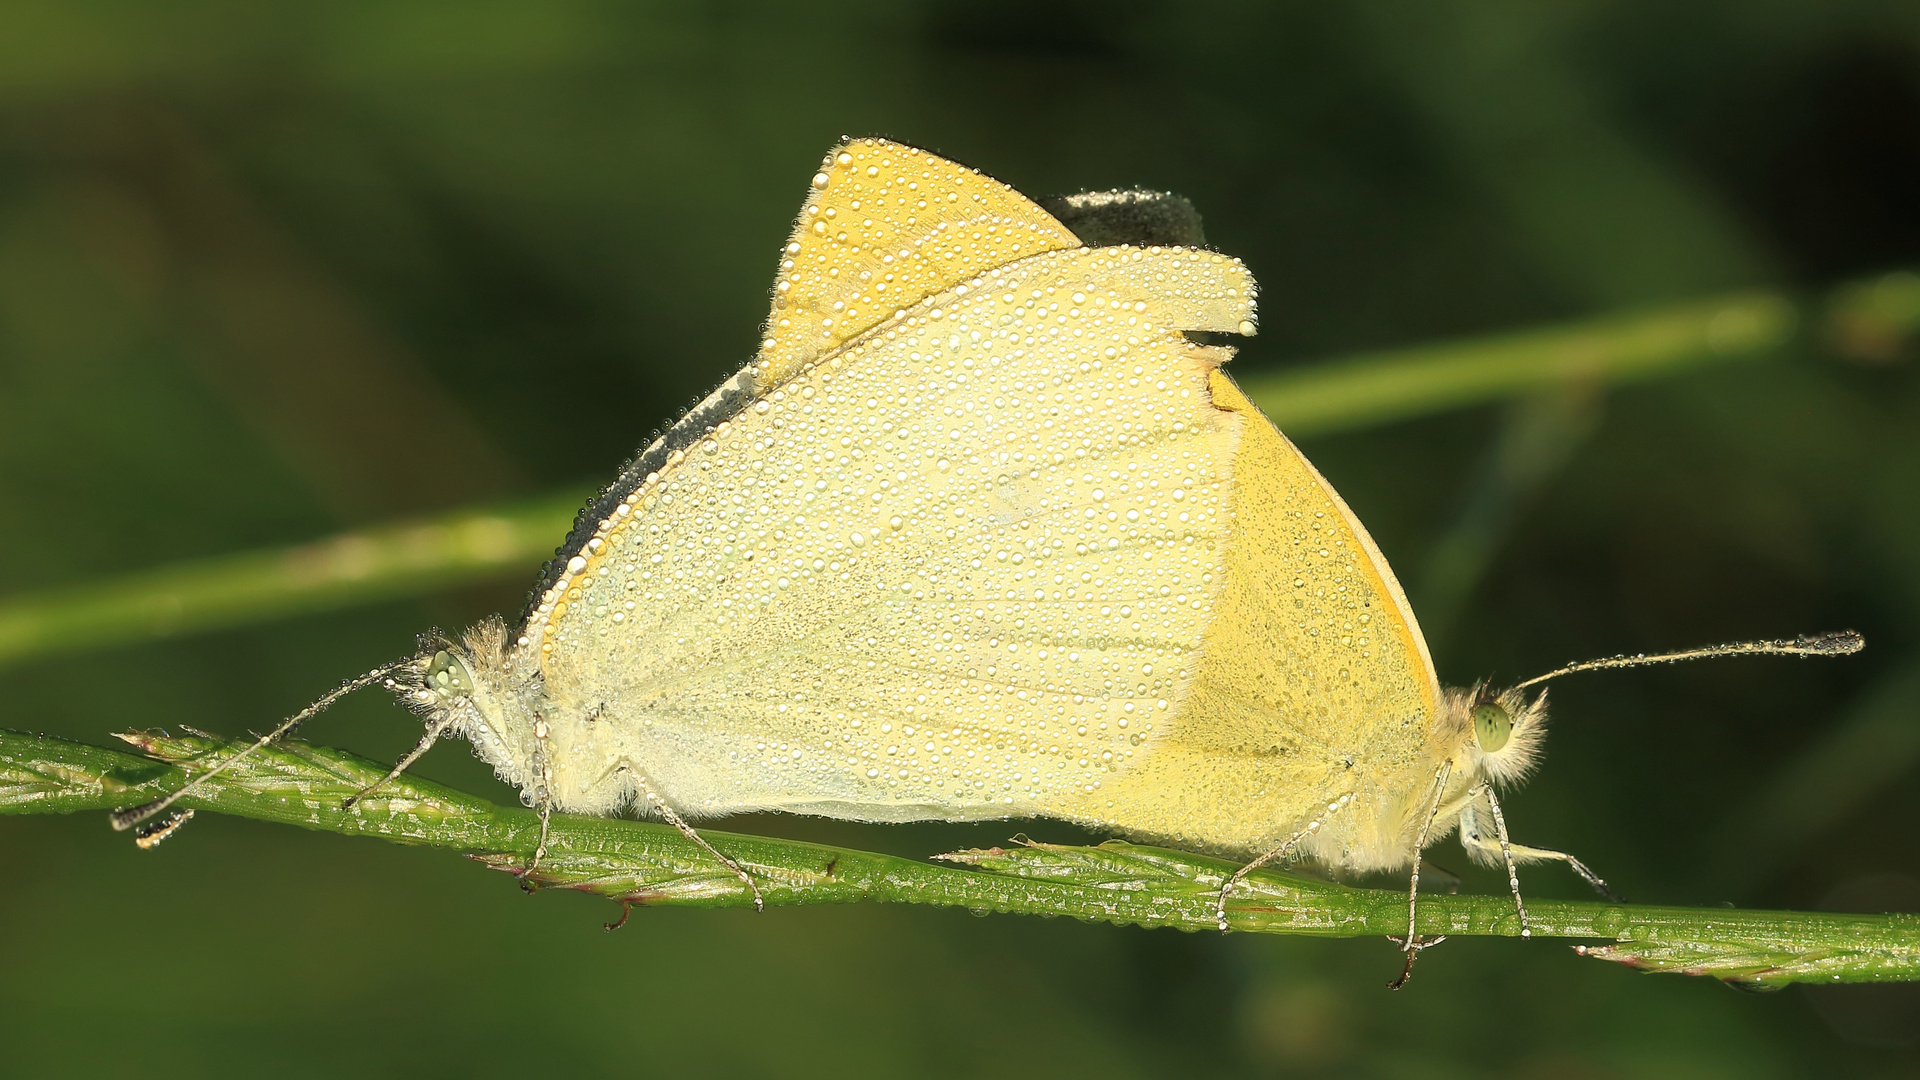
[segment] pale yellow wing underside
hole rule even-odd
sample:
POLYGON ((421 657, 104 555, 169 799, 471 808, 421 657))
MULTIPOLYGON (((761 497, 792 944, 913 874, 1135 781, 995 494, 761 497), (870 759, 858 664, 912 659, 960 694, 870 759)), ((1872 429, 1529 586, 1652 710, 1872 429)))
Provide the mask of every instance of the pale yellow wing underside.
POLYGON ((1370 812, 1385 812, 1395 823, 1398 803, 1408 792, 1418 795, 1433 764, 1421 752, 1440 692, 1428 650, 1399 583, 1360 522, 1302 454, 1246 398, 1223 372, 1213 373, 1211 391, 1214 402, 1244 418, 1233 468, 1237 493, 1223 592, 1203 642, 1201 660, 1186 705, 1148 757, 1096 797, 1084 797, 1067 815, 1190 846, 1238 852, 1264 851, 1324 810, 1328 802, 1350 793, 1370 812))
POLYGON ((845 141, 824 160, 782 255, 756 371, 759 387, 770 387, 898 312, 973 276, 1040 252, 1080 247, 1080 241, 1056 220, 1012 188, 981 173, 919 149, 880 139, 845 141))
POLYGON ((719 427, 708 440, 676 452, 603 523, 533 612, 519 647, 536 650, 549 694, 596 717, 579 782, 590 785, 628 764, 688 813, 777 808, 872 820, 1048 814, 1213 849, 1259 850, 1342 793, 1397 800, 1409 790, 1438 690, 1424 642, 1390 569, 1343 501, 1216 367, 1228 354, 1184 341, 1179 329, 1252 332, 1252 283, 1237 262, 1192 251, 1083 250, 1071 232, 1008 186, 922 151, 882 140, 854 140, 828 154, 784 253, 761 353, 691 419, 719 427))
POLYGON ((1191 344, 1178 331, 1251 329, 1253 281, 1236 259, 1188 249, 1079 248, 1030 256, 943 291, 796 375, 683 452, 621 503, 530 621, 526 648, 541 649, 546 692, 563 708, 594 711, 592 776, 629 764, 683 811, 707 815, 770 807, 870 820, 1053 814, 1071 793, 1097 792, 1179 714, 1220 588, 1242 414, 1215 408, 1209 378, 1229 351, 1191 344))

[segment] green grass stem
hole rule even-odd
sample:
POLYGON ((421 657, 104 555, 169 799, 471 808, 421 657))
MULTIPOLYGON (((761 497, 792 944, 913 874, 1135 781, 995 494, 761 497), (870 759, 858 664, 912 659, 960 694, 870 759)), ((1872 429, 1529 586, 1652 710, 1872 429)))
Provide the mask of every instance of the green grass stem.
MULTIPOLYGON (((1022 844, 943 855, 938 863, 767 837, 706 831, 706 837, 755 876, 769 904, 794 905, 879 901, 959 907, 981 912, 1057 915, 1093 921, 1216 933, 1214 900, 1230 861, 1117 842, 1091 847, 1022 844)), ((1530 902, 1534 937, 1576 940, 1578 953, 1649 971, 1707 975, 1754 989, 1796 982, 1876 982, 1920 979, 1920 916, 1693 909, 1592 902, 1530 902)), ((178 804, 182 807, 459 852, 491 868, 515 873, 525 866, 537 841, 538 821, 533 811, 497 805, 440 785, 407 776, 347 810, 341 802, 386 772, 381 764, 340 751, 289 741, 247 758, 178 804)), ((189 774, 245 745, 201 736, 122 735, 140 754, 0 731, 0 814, 103 812, 144 802, 181 787, 189 774)), ((629 820, 554 815, 549 856, 527 884, 587 891, 630 906, 750 907, 751 895, 731 873, 669 826, 629 820)), ((1227 907, 1233 931, 1337 937, 1385 936, 1405 931, 1405 893, 1345 886, 1291 873, 1262 871, 1251 875, 1227 907)), ((1429 895, 1419 907, 1422 935, 1517 936, 1521 927, 1505 896, 1429 895)))

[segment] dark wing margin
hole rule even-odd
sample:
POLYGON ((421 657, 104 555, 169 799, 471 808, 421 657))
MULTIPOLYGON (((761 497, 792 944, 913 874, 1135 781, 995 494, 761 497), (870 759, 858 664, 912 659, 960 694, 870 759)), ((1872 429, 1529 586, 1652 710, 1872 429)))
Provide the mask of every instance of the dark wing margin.
POLYGON ((755 365, 748 365, 682 417, 623 468, 617 479, 589 502, 577 515, 573 526, 553 558, 545 563, 516 623, 515 639, 524 633, 527 623, 548 590, 557 582, 567 561, 581 550, 623 500, 666 464, 672 454, 704 438, 723 422, 733 418, 758 399, 755 365))
POLYGON ((1089 247, 1120 246, 1207 247, 1201 216, 1186 198, 1170 193, 1135 188, 1040 198, 1037 203, 1089 247))

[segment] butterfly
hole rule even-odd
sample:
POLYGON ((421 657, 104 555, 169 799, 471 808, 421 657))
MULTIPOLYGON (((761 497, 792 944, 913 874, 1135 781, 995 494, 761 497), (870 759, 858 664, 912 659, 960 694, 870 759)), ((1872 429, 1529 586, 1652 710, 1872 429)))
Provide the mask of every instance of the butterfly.
MULTIPOLYGON (((1197 217, 1181 199, 1149 192, 1098 192, 1039 204, 977 171, 895 141, 858 138, 827 154, 783 251, 759 355, 643 451, 587 506, 514 624, 495 618, 345 685, 261 739, 264 746, 357 686, 387 684, 425 719, 425 737, 390 773, 397 776, 441 737, 460 735, 541 813, 540 864, 551 812, 658 814, 731 868, 760 900, 752 875, 703 839, 690 821, 766 809, 869 822, 1053 817, 1113 833, 1251 860, 1219 890, 1218 919, 1246 871, 1295 856, 1344 872, 1410 871, 1408 959, 1429 943, 1413 933, 1421 851, 1455 830, 1475 861, 1505 866, 1524 928, 1516 863, 1562 860, 1603 892, 1606 884, 1570 854, 1512 843, 1496 793, 1534 768, 1545 731, 1545 695, 1442 687, 1406 595, 1364 527, 1334 489, 1234 384, 1220 337, 1256 332, 1256 282, 1241 261, 1202 247, 1197 217)), ((116 816, 124 828, 164 808, 171 798, 116 816)), ((550 408, 591 388, 560 385, 550 408)))

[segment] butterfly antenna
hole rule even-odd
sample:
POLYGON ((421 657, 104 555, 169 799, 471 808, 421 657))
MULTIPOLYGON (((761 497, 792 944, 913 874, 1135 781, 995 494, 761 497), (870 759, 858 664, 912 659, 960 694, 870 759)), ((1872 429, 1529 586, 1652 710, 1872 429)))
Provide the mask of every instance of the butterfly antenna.
POLYGON ((301 724, 352 692, 381 681, 410 662, 410 658, 385 664, 334 689, 259 738, 250 746, 227 758, 209 770, 192 778, 182 787, 162 798, 134 807, 114 812, 109 819, 115 831, 124 831, 152 818, 245 758, 287 735, 301 724))
POLYGON ((1661 654, 1625 655, 1570 664, 1517 684, 1516 689, 1523 689, 1563 675, 1585 671, 1644 666, 1698 659, 1753 655, 1840 656, 1859 652, 1864 646, 1864 637, 1851 630, 1814 635, 1806 635, 1788 640, 1756 641, 1717 645, 1661 654))

